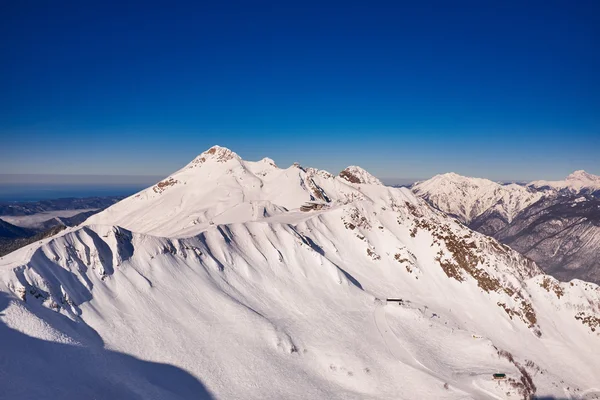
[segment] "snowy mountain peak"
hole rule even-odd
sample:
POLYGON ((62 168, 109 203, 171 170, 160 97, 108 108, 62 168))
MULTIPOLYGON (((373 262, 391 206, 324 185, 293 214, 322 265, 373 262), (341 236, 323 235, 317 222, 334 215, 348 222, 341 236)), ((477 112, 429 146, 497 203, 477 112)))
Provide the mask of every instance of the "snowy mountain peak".
POLYGON ((233 159, 241 161, 241 158, 238 154, 227 148, 216 145, 210 148, 202 153, 193 160, 188 166, 193 167, 200 165, 208 161, 215 161, 220 163, 224 163, 233 159))
POLYGON ((578 170, 576 171, 575 171, 566 178, 567 181, 571 181, 592 182, 600 182, 600 176, 598 176, 588 173, 583 170, 578 170))
POLYGON ((383 185, 381 181, 368 172, 362 168, 357 166, 350 166, 340 172, 339 176, 349 182, 355 184, 362 184, 383 185))
POLYGON ((484 186, 497 187, 502 185, 488 179, 483 178, 469 177, 458 174, 453 172, 448 172, 450 173, 445 173, 436 175, 426 182, 444 185, 452 185, 459 184, 463 185, 480 186, 484 186))
POLYGON ((273 167, 278 168, 278 167, 275 162, 270 158, 266 157, 259 161, 261 162, 261 163, 269 165, 273 167))
POLYGON ((452 172, 435 176, 428 180, 416 183, 412 188, 416 194, 435 205, 439 209, 458 218, 463 222, 469 224, 476 218, 487 211, 495 211, 504 219, 508 221, 512 220, 516 214, 532 203, 540 199, 543 195, 520 185, 502 185, 489 179, 466 177, 452 172))
POLYGON ((501 187, 501 185, 488 179, 467 177, 452 172, 436 175, 429 180, 418 182, 413 186, 413 190, 419 194, 429 192, 443 192, 447 194, 454 193, 457 189, 463 192, 470 191, 468 192, 493 191, 501 187))
POLYGON ((320 170, 315 168, 309 167, 306 170, 307 175, 311 177, 317 175, 325 179, 333 179, 334 175, 325 170, 320 170))
POLYGON ((471 178, 458 174, 454 172, 449 172, 447 173, 439 174, 433 177, 445 178, 450 179, 471 179, 471 178))

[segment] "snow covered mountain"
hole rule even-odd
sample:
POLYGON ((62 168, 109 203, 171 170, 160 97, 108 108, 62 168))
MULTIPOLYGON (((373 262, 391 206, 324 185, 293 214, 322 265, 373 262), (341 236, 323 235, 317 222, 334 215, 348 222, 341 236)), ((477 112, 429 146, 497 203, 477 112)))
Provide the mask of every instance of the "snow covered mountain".
MULTIPOLYGON (((522 210, 540 199, 544 195, 537 191, 515 184, 502 185, 487 179, 466 177, 453 173, 437 175, 428 180, 419 182, 412 186, 412 190, 437 208, 457 218, 462 222, 468 225, 481 215, 485 213, 491 213, 503 223, 509 223, 522 210)), ((489 234, 494 232, 485 232, 489 234)))
POLYGON ((596 196, 600 196, 600 176, 590 174, 582 170, 577 170, 562 181, 535 181, 528 184, 529 187, 544 191, 557 191, 566 194, 591 194, 596 196))
POLYGON ((533 262, 493 239, 473 231, 416 197, 410 190, 387 187, 359 167, 349 167, 338 175, 297 165, 282 169, 269 159, 249 163, 230 150, 215 146, 169 177, 95 215, 82 224, 0 258, 0 341, 2 345, 0 387, 8 398, 285 399, 488 399, 579 396, 598 385, 600 338, 600 288, 596 285, 576 280, 563 284, 543 274, 533 262), (506 379, 493 380, 493 373, 506 373, 506 379), (386 297, 402 298, 386 303, 386 297))

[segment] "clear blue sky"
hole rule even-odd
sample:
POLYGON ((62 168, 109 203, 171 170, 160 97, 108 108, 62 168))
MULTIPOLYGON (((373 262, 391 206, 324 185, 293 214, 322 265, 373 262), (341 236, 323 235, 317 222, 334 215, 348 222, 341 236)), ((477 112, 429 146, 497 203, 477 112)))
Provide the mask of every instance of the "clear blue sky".
POLYGON ((227 146, 248 160, 269 156, 283 166, 295 161, 335 172, 350 164, 359 164, 380 177, 421 178, 448 171, 494 179, 560 178, 579 168, 600 175, 600 1, 419 1, 403 2, 249 1, 145 2, 19 0, 0 2, 0 173, 167 175, 213 144, 227 146))

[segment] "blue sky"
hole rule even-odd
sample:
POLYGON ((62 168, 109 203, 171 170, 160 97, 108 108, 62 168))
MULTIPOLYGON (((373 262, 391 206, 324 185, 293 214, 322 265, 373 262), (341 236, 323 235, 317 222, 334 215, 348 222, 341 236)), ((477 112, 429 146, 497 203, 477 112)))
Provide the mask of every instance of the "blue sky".
POLYGON ((360 165, 380 177, 421 178, 448 171, 494 179, 558 179, 579 168, 600 175, 600 1, 334 2, 289 1, 193 2, 28 1, 2 2, 0 18, 0 173, 131 175, 167 175, 213 144, 227 146, 246 159, 273 158, 280 166, 298 162, 336 172, 351 164, 360 165))

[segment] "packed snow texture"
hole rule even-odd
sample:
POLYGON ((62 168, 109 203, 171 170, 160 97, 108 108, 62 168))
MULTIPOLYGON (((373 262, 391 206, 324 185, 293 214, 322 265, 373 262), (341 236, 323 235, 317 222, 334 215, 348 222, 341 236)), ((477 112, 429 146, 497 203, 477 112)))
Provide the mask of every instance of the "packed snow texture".
POLYGON ((490 238, 473 231, 431 207, 407 189, 387 188, 355 168, 340 176, 296 165, 281 170, 270 158, 248 163, 230 150, 215 145, 168 178, 90 218, 83 226, 70 228, 53 237, 28 246, 0 259, 0 363, 0 393, 7 398, 186 399, 210 398, 227 399, 526 399, 531 395, 560 397, 575 396, 600 384, 600 289, 595 285, 576 280, 563 284, 543 274, 534 263, 490 238), (505 372, 507 380, 493 380, 493 373, 505 372), (402 301, 386 302, 387 297, 398 297, 402 301))

